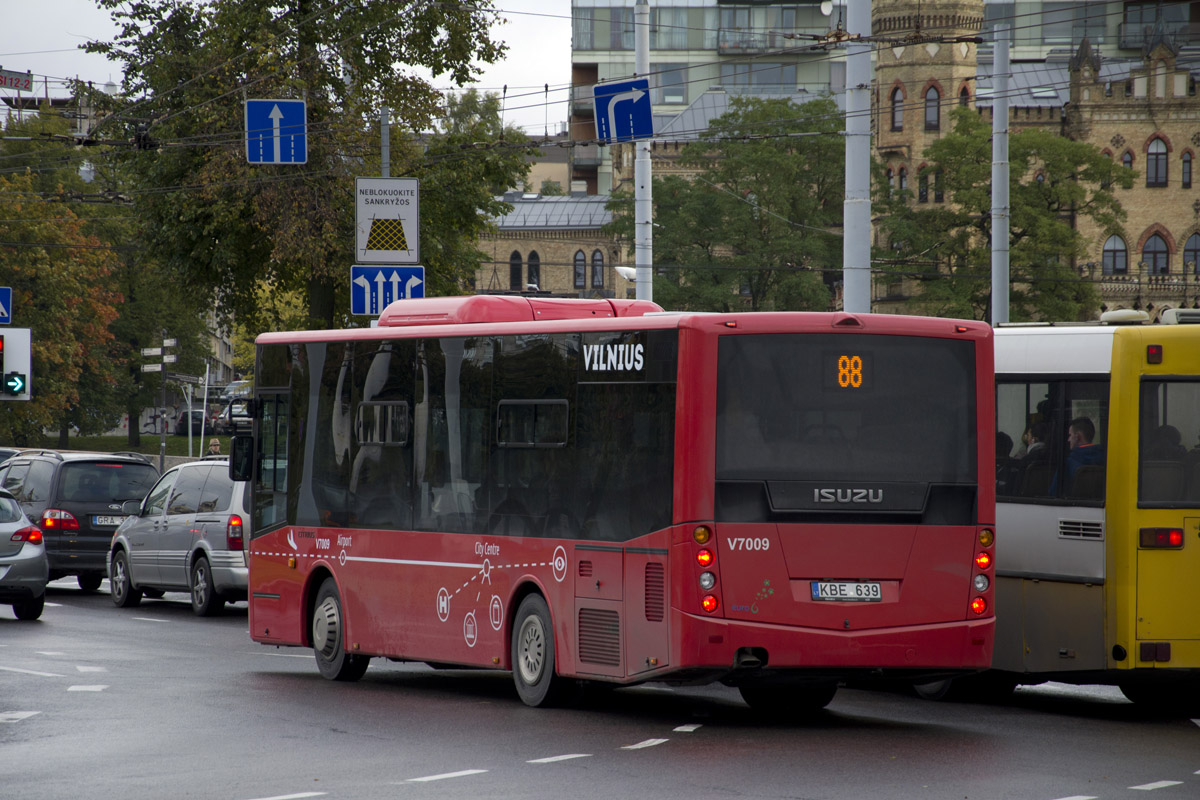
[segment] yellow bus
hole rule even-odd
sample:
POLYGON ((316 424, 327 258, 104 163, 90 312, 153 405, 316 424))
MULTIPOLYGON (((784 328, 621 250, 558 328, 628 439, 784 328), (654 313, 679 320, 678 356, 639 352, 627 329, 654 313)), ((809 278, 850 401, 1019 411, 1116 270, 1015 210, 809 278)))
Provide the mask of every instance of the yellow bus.
MULTIPOLYGON (((996 629, 992 671, 953 686, 963 693, 1009 691, 1017 685, 1049 681, 1115 685, 1134 702, 1183 708, 1200 702, 1200 323, 1198 312, 1166 314, 1166 323, 1001 326, 995 339, 997 438, 996 629)), ((922 694, 944 695, 949 685, 929 685, 922 694)))

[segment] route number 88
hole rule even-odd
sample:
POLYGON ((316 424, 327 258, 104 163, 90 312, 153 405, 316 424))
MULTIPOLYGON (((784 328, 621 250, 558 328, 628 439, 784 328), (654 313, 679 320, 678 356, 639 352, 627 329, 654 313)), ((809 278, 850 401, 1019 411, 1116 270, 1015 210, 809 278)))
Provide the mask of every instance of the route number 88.
POLYGON ((852 356, 841 355, 838 360, 838 385, 842 388, 861 388, 863 380, 863 365, 862 358, 856 355, 852 356))

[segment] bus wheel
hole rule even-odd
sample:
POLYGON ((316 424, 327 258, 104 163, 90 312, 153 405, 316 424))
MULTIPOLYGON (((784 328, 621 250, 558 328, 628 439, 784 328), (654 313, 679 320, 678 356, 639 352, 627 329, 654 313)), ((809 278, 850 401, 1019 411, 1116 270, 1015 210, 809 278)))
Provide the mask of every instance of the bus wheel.
POLYGON ((344 618, 336 583, 332 578, 326 578, 318 592, 311 627, 313 649, 320 673, 327 679, 338 681, 357 681, 364 675, 369 664, 369 657, 346 653, 344 639, 344 618))
POLYGON ((531 594, 523 600, 517 610, 511 646, 512 671, 515 685, 520 698, 529 706, 538 707, 550 706, 562 701, 566 692, 565 680, 555 674, 555 652, 552 623, 547 605, 541 595, 531 594))
POLYGON ((791 685, 745 685, 737 687, 743 699, 755 712, 775 718, 802 716, 825 708, 832 700, 837 690, 837 682, 791 685))

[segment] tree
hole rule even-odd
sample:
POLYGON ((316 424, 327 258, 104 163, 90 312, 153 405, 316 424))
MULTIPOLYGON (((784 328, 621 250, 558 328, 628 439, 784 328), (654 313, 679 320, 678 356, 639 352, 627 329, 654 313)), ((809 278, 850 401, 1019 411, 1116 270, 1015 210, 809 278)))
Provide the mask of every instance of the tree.
MULTIPOLYGON (((256 293, 264 282, 280 292, 302 291, 308 304, 307 326, 329 327, 348 318, 348 268, 353 262, 353 175, 378 173, 378 107, 391 107, 398 132, 425 130, 439 114, 439 92, 404 65, 423 66, 460 84, 476 74, 476 63, 494 61, 504 50, 488 33, 496 15, 485 4, 459 5, 437 4, 346 3, 335 0, 216 0, 201 5, 155 0, 130 5, 122 0, 98 0, 122 26, 114 42, 91 42, 88 46, 125 64, 124 89, 98 133, 129 138, 136 144, 124 157, 133 176, 140 239, 197 301, 214 307, 225 320, 233 316, 250 325, 257 318, 256 293), (308 164, 276 166, 248 165, 244 151, 242 96, 307 98, 308 164)), ((435 260, 427 263, 429 284, 443 289, 457 285, 462 267, 454 260, 465 251, 471 225, 455 228, 461 210, 450 201, 451 219, 439 218, 438 188, 422 188, 422 228, 439 232, 421 249, 435 260)), ((415 137, 394 136, 391 175, 410 174, 424 162, 415 137)), ((464 177, 443 175, 447 192, 463 189, 464 177)))
MULTIPOLYGON (((832 230, 841 220, 844 177, 844 152, 840 136, 841 117, 832 99, 819 99, 799 105, 788 100, 734 97, 729 112, 713 121, 700 139, 683 147, 679 163, 696 171, 690 178, 671 176, 654 181, 655 227, 655 300, 665 307, 695 310, 728 310, 745 304, 754 310, 827 309, 830 295, 822 275, 840 270, 841 244, 832 230)), ((614 230, 633 243, 633 198, 627 194, 613 198, 614 230)))
MULTIPOLYGON (((1035 319, 1076 320, 1093 317, 1098 300, 1091 285, 1076 274, 1073 263, 1086 252, 1085 243, 1072 220, 1086 216, 1103 231, 1119 234, 1124 212, 1112 189, 1132 186, 1133 174, 1086 143, 1073 141, 1042 129, 1026 129, 1010 134, 1010 318, 1015 321, 1035 319)), ((919 291, 910 303, 917 313, 990 320, 991 298, 991 125, 976 113, 962 108, 953 110, 953 131, 932 144, 923 154, 929 164, 920 174, 933 188, 941 181, 946 203, 911 205, 911 194, 878 186, 876 208, 883 215, 879 226, 891 244, 888 272, 919 279, 919 291)))

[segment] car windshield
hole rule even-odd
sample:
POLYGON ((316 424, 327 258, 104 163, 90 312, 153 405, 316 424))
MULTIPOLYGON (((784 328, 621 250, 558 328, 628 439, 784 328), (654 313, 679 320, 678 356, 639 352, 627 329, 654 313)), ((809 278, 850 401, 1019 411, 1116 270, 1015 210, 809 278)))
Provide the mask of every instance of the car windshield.
POLYGON ((20 521, 22 517, 22 512, 18 502, 10 495, 4 494, 0 496, 0 523, 8 523, 20 521))
POLYGON ((70 502, 121 502, 132 499, 140 499, 145 496, 158 477, 156 470, 148 464, 110 462, 90 462, 64 465, 63 472, 62 500, 70 502))

